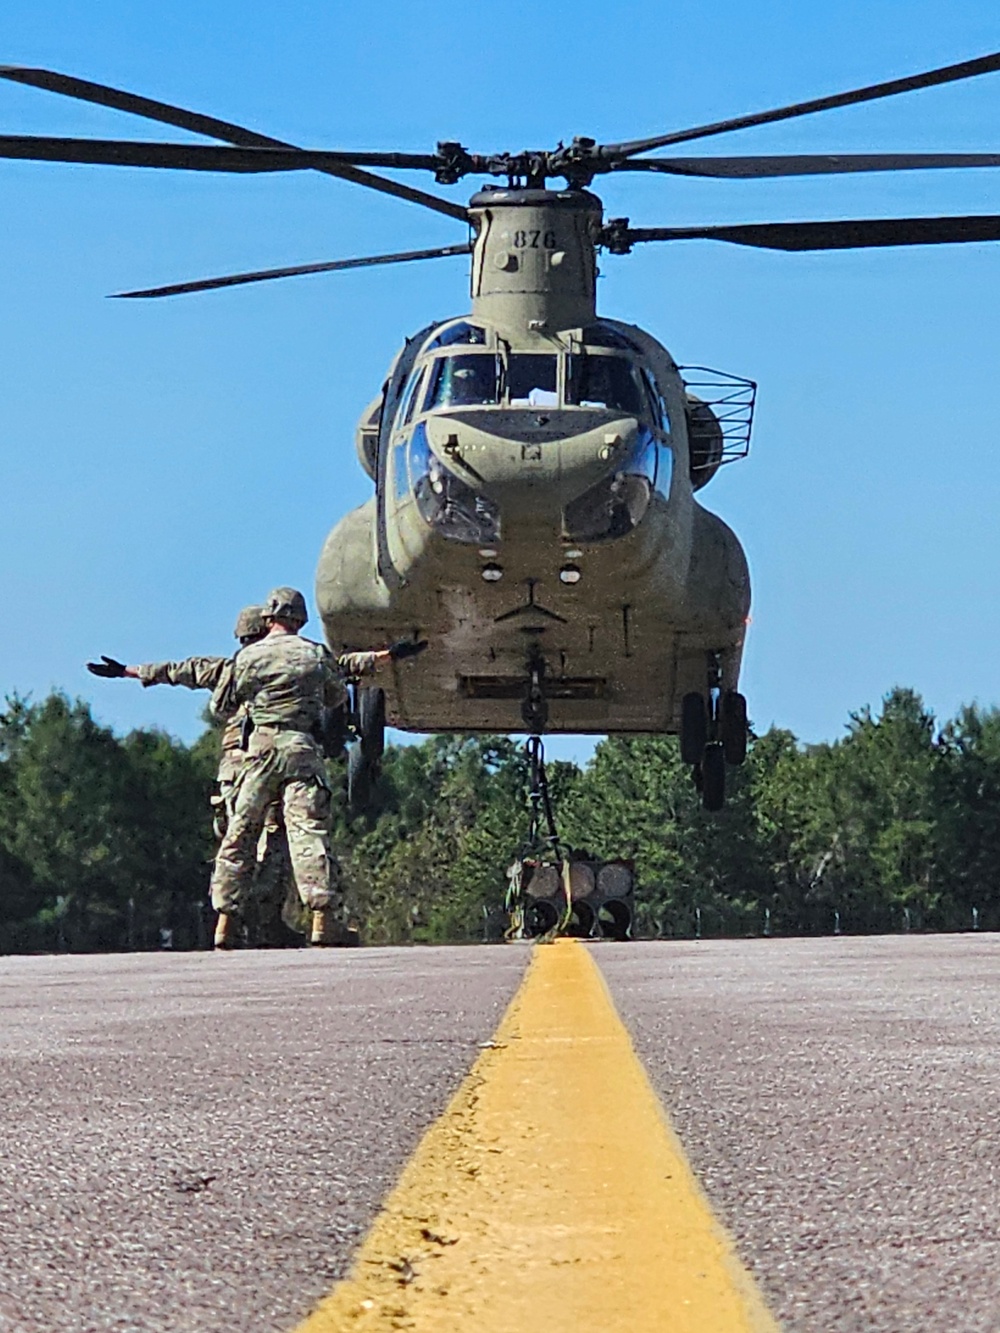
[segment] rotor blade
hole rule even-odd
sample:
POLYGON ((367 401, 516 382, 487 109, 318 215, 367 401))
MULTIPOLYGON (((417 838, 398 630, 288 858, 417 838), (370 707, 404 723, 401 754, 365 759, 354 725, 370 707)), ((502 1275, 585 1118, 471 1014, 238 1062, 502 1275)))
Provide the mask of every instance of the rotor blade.
MULTIPOLYGON (((0 65, 0 78, 24 84, 129 113, 204 135, 238 146, 252 147, 291 148, 295 146, 229 122, 99 84, 46 70, 0 65)), ((319 171, 429 208, 465 222, 469 214, 464 207, 421 190, 386 179, 344 163, 316 166, 319 171)))
POLYGON ((960 217, 883 219, 724 225, 701 227, 629 228, 622 234, 629 244, 648 241, 688 239, 713 239, 749 246, 788 251, 799 251, 978 242, 1000 240, 1000 214, 960 217))
POLYGON ((294 276, 465 254, 470 253, 472 248, 469 243, 460 245, 318 263, 243 273, 147 289, 112 294, 114 299, 153 298, 209 290, 294 276))
POLYGON ((319 168, 362 160, 392 167, 434 169, 438 159, 428 155, 396 153, 350 153, 292 148, 251 147, 34 136, 2 135, 0 139, 0 157, 82 163, 228 172, 271 172, 319 168))
POLYGON ((104 85, 43 69, 0 65, 0 78, 38 88, 136 115, 238 145, 250 147, 287 147, 292 146, 237 125, 104 85))
POLYGON ((599 153, 604 157, 626 157, 655 148, 721 134, 731 131, 798 117, 821 111, 878 99, 941 84, 975 77, 1000 70, 1000 51, 971 60, 933 70, 779 108, 649 138, 602 146, 599 153))
POLYGON ((647 171, 675 175, 740 179, 809 175, 935 169, 1000 167, 1000 154, 952 153, 948 154, 898 153, 893 154, 702 157, 686 158, 676 157, 653 159, 631 158, 613 166, 612 171, 647 171))

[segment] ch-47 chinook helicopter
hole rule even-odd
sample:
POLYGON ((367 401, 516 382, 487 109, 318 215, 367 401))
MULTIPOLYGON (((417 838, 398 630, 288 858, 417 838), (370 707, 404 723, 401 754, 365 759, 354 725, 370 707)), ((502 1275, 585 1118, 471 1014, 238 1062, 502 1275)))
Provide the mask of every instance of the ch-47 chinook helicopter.
POLYGON ((358 455, 375 484, 375 496, 333 528, 319 560, 316 601, 333 648, 370 648, 412 634, 428 639, 429 651, 396 666, 384 689, 360 692, 361 744, 352 751, 352 780, 363 789, 379 757, 385 722, 410 730, 677 734, 710 810, 724 803, 726 763, 742 762, 747 740, 746 706, 737 685, 750 597, 746 560, 735 535, 694 497, 723 464, 747 452, 754 394, 752 382, 699 369, 685 373, 656 339, 637 327, 599 317, 595 300, 598 251, 624 256, 642 242, 705 239, 790 251, 1000 240, 1000 215, 635 228, 625 218, 606 220, 591 184, 598 175, 631 171, 729 179, 882 171, 1000 166, 1000 154, 911 153, 807 156, 645 157, 655 149, 999 71, 1000 52, 933 71, 700 127, 609 145, 581 137, 548 151, 479 155, 448 141, 429 154, 303 150, 232 124, 80 79, 38 69, 0 68, 0 76, 203 134, 221 145, 0 136, 0 157, 223 172, 315 170, 430 208, 470 228, 469 240, 445 247, 279 268, 119 294, 128 297, 161 297, 309 273, 471 254, 472 313, 429 326, 407 341, 357 428, 358 455), (372 173, 371 167, 429 172, 444 186, 470 175, 502 178, 474 194, 466 206, 372 173))

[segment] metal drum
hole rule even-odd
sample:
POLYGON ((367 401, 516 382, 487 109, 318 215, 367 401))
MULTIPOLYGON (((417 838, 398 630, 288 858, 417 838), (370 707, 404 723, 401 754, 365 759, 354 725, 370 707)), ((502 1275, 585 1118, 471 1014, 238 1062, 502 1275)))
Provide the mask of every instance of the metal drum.
POLYGON ((527 880, 526 891, 529 896, 535 899, 545 899, 552 898, 562 893, 562 880, 560 868, 554 865, 544 864, 531 868, 531 875, 527 880))
POLYGON ((603 898, 623 898, 627 896, 633 891, 634 883, 633 873, 627 866, 620 862, 612 862, 602 866, 598 872, 596 881, 598 890, 603 898))
POLYGON ((596 879, 593 867, 585 862, 576 861, 570 864, 570 874, 571 896, 574 902, 578 900, 588 898, 594 893, 596 886, 596 879))

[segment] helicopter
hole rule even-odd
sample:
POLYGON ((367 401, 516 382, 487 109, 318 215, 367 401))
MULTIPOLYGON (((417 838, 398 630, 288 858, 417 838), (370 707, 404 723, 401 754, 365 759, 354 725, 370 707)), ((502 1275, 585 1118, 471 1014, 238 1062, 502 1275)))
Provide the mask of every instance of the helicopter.
POLYGON ((735 179, 1000 166, 1000 154, 950 153, 760 156, 645 156, 657 149, 1000 71, 1000 52, 934 70, 692 128, 606 145, 581 136, 550 150, 478 154, 451 140, 429 153, 306 150, 222 120, 42 68, 0 67, 0 77, 189 130, 218 142, 190 144, 0 135, 0 157, 168 169, 232 172, 317 171, 446 215, 467 228, 466 240, 453 245, 255 271, 118 293, 126 299, 160 298, 301 275, 458 256, 470 258, 471 311, 425 327, 405 342, 355 431, 358 459, 374 483, 374 496, 335 525, 319 557, 315 599, 333 651, 367 649, 405 637, 428 640, 429 650, 394 666, 379 687, 356 690, 356 744, 349 754, 350 790, 362 802, 377 772, 387 724, 410 731, 675 735, 709 811, 724 807, 727 768, 744 762, 749 730, 739 676, 750 605, 748 564, 737 536, 696 498, 721 467, 747 455, 757 386, 741 376, 677 364, 659 340, 637 326, 600 316, 595 305, 599 254, 625 255, 645 243, 705 239, 792 252, 1000 240, 999 215, 636 227, 626 218, 606 219, 593 183, 599 176, 627 171, 735 179), (471 176, 492 177, 465 205, 379 174, 371 168, 429 173, 444 187, 471 176))

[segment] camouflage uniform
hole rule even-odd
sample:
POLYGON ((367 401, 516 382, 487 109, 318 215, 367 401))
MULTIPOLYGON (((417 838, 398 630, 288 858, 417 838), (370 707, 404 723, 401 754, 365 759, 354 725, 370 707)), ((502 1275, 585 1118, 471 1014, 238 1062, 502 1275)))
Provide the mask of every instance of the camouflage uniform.
MULTIPOLYGON (((219 706, 231 694, 233 658, 217 657, 193 657, 184 660, 141 664, 136 669, 137 676, 144 688, 156 685, 180 686, 193 690, 212 690, 211 712, 224 726, 221 741, 221 758, 217 779, 220 789, 220 797, 212 800, 214 805, 225 805, 224 792, 234 782, 241 758, 243 718, 231 709, 226 711, 219 706)), ((216 824, 218 832, 218 814, 216 824)))
POLYGON ((358 676, 375 669, 376 653, 355 653, 335 660, 327 648, 292 633, 269 636, 241 650, 234 661, 232 702, 246 708, 252 725, 244 766, 237 779, 233 815, 218 853, 212 879, 212 904, 222 914, 237 914, 252 882, 256 847, 271 804, 280 803, 295 883, 302 902, 314 911, 330 908, 339 885, 339 870, 330 845, 331 797, 322 750, 314 736, 324 708, 342 707, 346 699, 345 674, 358 676))
MULTIPOLYGON (((279 804, 274 802, 267 810, 256 850, 256 869, 253 890, 254 899, 263 914, 252 932, 253 939, 261 929, 268 933, 264 920, 281 918, 289 928, 296 929, 298 899, 292 878, 286 833, 279 804)), ((233 701, 233 664, 231 659, 211 697, 210 712, 223 725, 220 763, 217 775, 217 793, 212 797, 216 810, 214 827, 220 844, 232 820, 239 778, 247 758, 246 738, 249 727, 246 707, 233 701)))
POLYGON ((231 671, 232 659, 220 657, 192 657, 181 661, 142 664, 136 668, 138 677, 144 687, 164 684, 196 690, 204 689, 216 691, 228 675, 227 668, 231 671))
MULTIPOLYGON (((179 661, 142 664, 136 670, 143 687, 163 684, 212 690, 210 711, 223 725, 220 762, 217 774, 218 789, 212 800, 215 811, 214 827, 220 842, 232 817, 238 780, 247 757, 244 742, 247 714, 244 705, 232 705, 234 658, 195 657, 179 661)), ((266 813, 256 852, 255 899, 263 906, 270 906, 273 912, 292 916, 288 909, 296 903, 292 884, 286 835, 279 806, 273 805, 266 813)))

